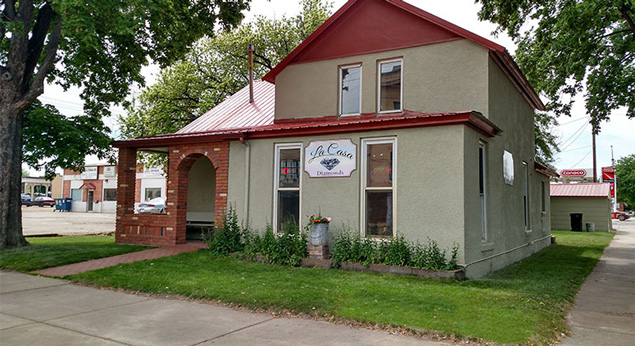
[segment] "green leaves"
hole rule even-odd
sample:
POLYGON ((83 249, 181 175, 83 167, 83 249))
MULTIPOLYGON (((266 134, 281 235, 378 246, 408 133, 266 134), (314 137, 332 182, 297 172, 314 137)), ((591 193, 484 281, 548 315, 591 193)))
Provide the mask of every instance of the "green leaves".
POLYGON ((598 133, 601 121, 607 121, 611 112, 621 107, 627 107, 627 117, 635 117, 635 12, 635 0, 602 1, 598 0, 583 1, 563 0, 558 1, 516 0, 512 1, 494 0, 477 0, 484 5, 478 17, 498 24, 498 32, 505 31, 518 42, 517 61, 536 90, 549 99, 548 109, 556 115, 570 115, 574 96, 584 92, 585 106, 598 133))
POLYGON ((109 159, 114 160, 114 155, 109 146, 111 139, 109 135, 110 129, 103 124, 101 118, 83 115, 72 118, 67 118, 51 105, 42 105, 38 100, 24 111, 22 142, 23 162, 36 169, 44 169, 47 177, 54 177, 56 167, 73 168, 80 171, 84 164, 85 155, 96 155, 101 159, 109 159))
POLYGON ((629 205, 631 210, 635 207, 635 153, 620 159, 615 167, 615 173, 617 181, 617 199, 624 202, 629 205))
POLYGON ((251 23, 246 23, 232 31, 219 32, 212 38, 207 36, 194 43, 184 59, 178 61, 161 71, 159 80, 156 84, 145 89, 128 110, 128 116, 119 118, 125 138, 156 135, 174 132, 191 122, 219 103, 245 86, 248 82, 248 61, 246 48, 248 44, 254 44, 254 77, 259 79, 287 55, 330 16, 331 5, 319 0, 302 0, 303 12, 296 17, 273 20, 260 16, 251 23))

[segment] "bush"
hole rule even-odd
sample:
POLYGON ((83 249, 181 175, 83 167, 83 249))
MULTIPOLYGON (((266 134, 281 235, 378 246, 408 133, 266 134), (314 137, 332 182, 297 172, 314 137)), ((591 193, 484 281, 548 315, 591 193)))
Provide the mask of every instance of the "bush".
POLYGON ((220 255, 225 255, 242 250, 244 246, 243 242, 241 241, 243 236, 246 232, 246 228, 241 227, 238 223, 238 219, 234 208, 231 205, 228 212, 226 215, 224 224, 219 228, 215 227, 214 231, 210 235, 210 239, 207 240, 208 246, 212 253, 220 255))
POLYGON ((397 266, 406 266, 432 270, 452 270, 457 268, 458 244, 453 246, 450 261, 446 257, 446 251, 440 249, 434 240, 428 240, 428 245, 414 244, 410 243, 402 236, 386 240, 377 241, 370 238, 362 239, 358 233, 346 229, 335 237, 331 251, 331 259, 334 265, 338 266, 343 262, 351 262, 362 263, 367 267, 371 264, 381 264, 397 266))

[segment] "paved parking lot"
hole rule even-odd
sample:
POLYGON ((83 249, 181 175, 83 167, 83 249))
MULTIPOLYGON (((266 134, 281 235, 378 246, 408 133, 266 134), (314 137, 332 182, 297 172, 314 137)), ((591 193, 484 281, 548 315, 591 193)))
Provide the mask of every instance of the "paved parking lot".
POLYGON ((115 229, 115 214, 71 212, 60 212, 50 207, 40 207, 34 206, 30 207, 22 206, 23 233, 25 236, 46 235, 66 235, 97 234, 112 233, 115 229))

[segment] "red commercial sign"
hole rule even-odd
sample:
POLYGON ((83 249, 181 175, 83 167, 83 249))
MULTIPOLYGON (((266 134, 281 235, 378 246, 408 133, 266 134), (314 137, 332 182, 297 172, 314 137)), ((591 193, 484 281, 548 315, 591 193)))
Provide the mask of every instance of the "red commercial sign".
POLYGON ((615 198, 615 184, 616 183, 612 182, 610 184, 610 192, 611 198, 615 198))
POLYGON ((602 178, 603 182, 609 182, 613 183, 615 180, 615 169, 612 167, 603 167, 602 170, 602 178))
POLYGON ((567 170, 562 170, 560 174, 563 176, 570 177, 582 177, 586 176, 586 170, 582 169, 569 169, 567 170))

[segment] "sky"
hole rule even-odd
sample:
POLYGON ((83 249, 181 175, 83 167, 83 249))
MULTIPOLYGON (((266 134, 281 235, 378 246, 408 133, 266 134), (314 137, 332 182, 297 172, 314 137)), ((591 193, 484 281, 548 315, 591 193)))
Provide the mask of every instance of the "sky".
MULTIPOLYGON (((556 155, 554 165, 558 169, 583 168, 592 168, 592 135, 582 98, 579 98, 574 105, 571 116, 558 119, 559 125, 551 131, 559 136, 562 152, 556 155)), ((490 34, 497 28, 493 23, 479 21, 477 17, 480 5, 474 4, 474 0, 406 0, 411 4, 503 46, 513 55, 516 49, 513 40, 503 33, 496 37, 490 34)), ((616 110, 611 116, 611 121, 601 124, 601 132, 596 138, 598 177, 601 176, 600 169, 611 165, 611 150, 613 150, 613 157, 617 160, 622 157, 635 153, 635 119, 629 119, 625 116, 626 108, 616 110)), ((57 85, 47 85, 43 95, 39 98, 42 102, 55 105, 64 114, 70 116, 80 114, 83 103, 79 97, 80 89, 72 89, 65 92, 57 85)), ((252 20, 255 15, 263 15, 273 19, 298 15, 301 9, 299 2, 287 0, 253 0, 250 11, 246 14, 246 21, 252 20)), ((116 115, 106 120, 106 124, 112 128, 115 136, 118 134, 116 116, 126 112, 120 107, 114 107, 110 110, 116 115)), ((143 71, 148 86, 156 82, 158 71, 157 66, 148 66, 143 71)), ((334 0, 333 13, 347 2, 345 0, 334 0)), ((88 164, 96 160, 88 159, 88 164)), ((139 93, 138 88, 134 93, 139 93)))

